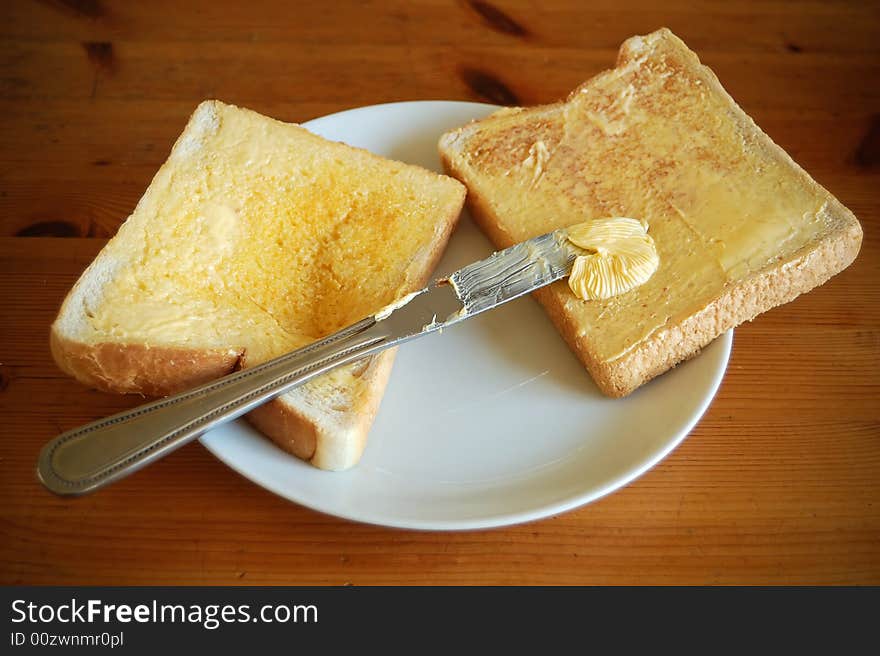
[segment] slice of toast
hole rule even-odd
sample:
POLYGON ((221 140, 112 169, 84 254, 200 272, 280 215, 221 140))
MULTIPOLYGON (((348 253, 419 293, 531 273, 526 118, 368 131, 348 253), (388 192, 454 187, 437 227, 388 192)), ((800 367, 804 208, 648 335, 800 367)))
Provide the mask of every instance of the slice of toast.
MULTIPOLYGON (((159 396, 184 389, 300 347, 367 316, 426 283, 447 242, 464 202, 464 186, 450 178, 315 136, 303 128, 216 101, 206 101, 199 106, 134 211, 82 275, 65 300, 51 331, 51 348, 59 367, 87 384, 109 391, 159 396)), ((344 469, 358 462, 395 357, 387 352, 330 372, 250 413, 249 420, 284 449, 325 469, 344 469)))
POLYGON ((565 102, 531 108, 506 109, 443 135, 438 146, 446 170, 468 186, 468 203, 478 223, 499 249, 557 228, 600 217, 627 216, 645 221, 660 253, 660 268, 645 285, 605 301, 579 301, 562 281, 535 294, 563 336, 605 395, 623 396, 696 353, 723 332, 823 283, 851 263, 859 251, 863 231, 853 214, 808 175, 740 109, 708 68, 670 30, 662 29, 647 36, 630 38, 621 46, 617 67, 593 78, 574 91, 565 102))

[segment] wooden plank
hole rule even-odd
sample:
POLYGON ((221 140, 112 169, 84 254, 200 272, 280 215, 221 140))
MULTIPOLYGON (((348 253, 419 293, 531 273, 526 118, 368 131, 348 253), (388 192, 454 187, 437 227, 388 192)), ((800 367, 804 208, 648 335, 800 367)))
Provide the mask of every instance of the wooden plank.
MULTIPOLYGON (((78 42, 0 42, 0 61, 16 73, 0 76, 0 97, 23 100, 114 98, 136 101, 146 99, 197 101, 215 96, 239 103, 243 97, 294 103, 341 101, 354 102, 432 98, 489 97, 493 93, 470 80, 467 71, 478 71, 504 87, 515 105, 556 101, 593 75, 614 65, 617 47, 597 51, 571 47, 547 49, 535 44, 501 45, 466 43, 451 52, 449 47, 405 44, 325 46, 282 42, 244 49, 235 43, 117 42, 98 58, 78 42)), ((694 46, 732 94, 749 109, 788 107, 806 109, 822 108, 845 113, 857 105, 877 102, 880 90, 868 80, 876 79, 880 64, 876 58, 855 55, 799 53, 797 57, 758 52, 735 53, 705 52, 694 46)))
POLYGON ((506 44, 525 42, 583 48, 616 48, 622 39, 666 25, 703 50, 725 51, 822 52, 876 52, 880 46, 876 38, 880 24, 880 11, 873 2, 799 2, 796 11, 786 2, 715 2, 711 0, 664 2, 661 8, 656 2, 543 2, 500 0, 493 2, 426 0, 414 3, 405 0, 291 4, 282 0, 263 0, 248 3, 198 2, 185 12, 172 0, 146 3, 80 3, 79 12, 63 2, 26 3, 14 2, 5 8, 6 18, 0 25, 0 38, 25 41, 180 41, 194 43, 216 40, 251 45, 284 42, 342 45, 361 43, 375 45, 397 42, 454 45, 477 42, 506 44))

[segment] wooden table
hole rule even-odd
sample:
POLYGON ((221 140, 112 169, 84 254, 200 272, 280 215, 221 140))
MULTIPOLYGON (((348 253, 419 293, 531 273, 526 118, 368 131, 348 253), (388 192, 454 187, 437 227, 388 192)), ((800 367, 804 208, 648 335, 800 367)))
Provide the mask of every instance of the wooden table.
POLYGON ((0 582, 39 584, 337 584, 880 583, 880 191, 880 5, 866 2, 712 2, 530 1, 290 3, 274 0, 128 3, 100 0, 12 1, 0 8, 0 308, 0 402, 3 438, 0 442, 0 582), (859 216, 867 235, 855 265, 818 290, 737 330, 731 363, 717 399, 687 440, 661 464, 626 488, 595 503, 555 518, 505 529, 447 534, 411 532, 353 524, 288 503, 236 476, 196 443, 104 492, 74 501, 52 497, 35 481, 34 464, 41 445, 59 431, 137 403, 86 389, 60 375, 48 354, 47 329, 65 292, 135 204, 198 101, 214 96, 291 122, 370 103, 414 99, 471 99, 528 104, 552 101, 612 63, 621 40, 665 25, 671 27, 713 68, 729 91, 768 133, 859 216))

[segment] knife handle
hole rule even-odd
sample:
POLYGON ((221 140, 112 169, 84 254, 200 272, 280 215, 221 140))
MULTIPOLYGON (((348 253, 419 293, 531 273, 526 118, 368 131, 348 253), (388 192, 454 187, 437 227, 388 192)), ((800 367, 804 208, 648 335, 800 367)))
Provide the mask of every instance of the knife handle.
POLYGON ((37 471, 40 481, 51 491, 62 496, 78 496, 103 487, 166 455, 222 423, 233 420, 265 402, 339 365, 351 362, 395 345, 373 317, 369 317, 321 340, 255 367, 237 372, 190 390, 149 403, 66 432, 46 444, 39 457, 37 471))

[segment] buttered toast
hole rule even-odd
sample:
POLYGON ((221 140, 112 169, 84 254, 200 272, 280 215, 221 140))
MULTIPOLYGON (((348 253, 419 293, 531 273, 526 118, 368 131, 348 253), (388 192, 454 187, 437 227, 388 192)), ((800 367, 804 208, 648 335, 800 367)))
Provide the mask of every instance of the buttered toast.
POLYGON ((859 252, 863 231, 853 214, 806 173, 740 109, 708 68, 670 30, 662 29, 646 36, 630 38, 622 45, 616 67, 591 79, 573 92, 566 101, 546 106, 506 109, 445 134, 438 143, 445 169, 468 186, 468 202, 476 221, 499 249, 551 230, 595 218, 622 216, 645 222, 659 252, 659 268, 645 284, 613 298, 587 301, 576 298, 563 281, 535 293, 555 324, 605 395, 622 396, 696 353, 723 332, 817 286, 849 265, 859 252))
MULTIPOLYGON (((214 100, 200 104, 138 205, 70 291, 51 329, 51 349, 60 367, 83 382, 105 390, 161 396, 264 361, 307 344, 367 316, 425 284, 445 246, 463 205, 465 188, 451 178, 318 137, 304 129, 214 100)), ((286 450, 324 469, 344 469, 358 462, 392 365, 393 352, 388 352, 336 369, 252 412, 248 420, 286 450)))

